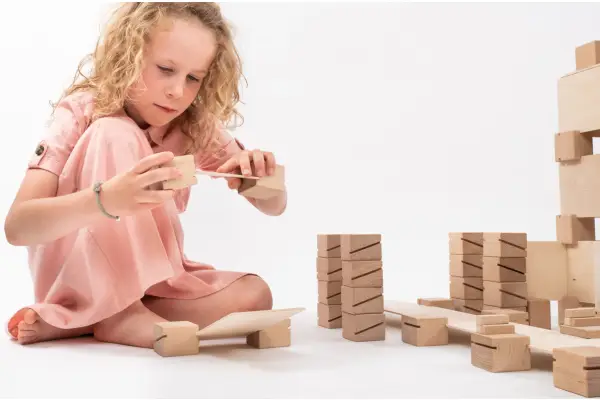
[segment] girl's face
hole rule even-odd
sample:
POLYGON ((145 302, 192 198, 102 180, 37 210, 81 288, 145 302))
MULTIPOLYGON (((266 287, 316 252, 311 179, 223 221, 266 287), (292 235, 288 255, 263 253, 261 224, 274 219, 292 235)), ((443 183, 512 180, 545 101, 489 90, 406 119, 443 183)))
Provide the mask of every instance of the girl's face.
POLYGON ((216 42, 213 32, 197 21, 174 19, 169 29, 157 29, 151 37, 144 59, 144 65, 141 78, 131 89, 132 102, 127 105, 128 114, 140 125, 162 126, 167 124, 186 110, 196 97, 213 59, 216 51, 216 42))

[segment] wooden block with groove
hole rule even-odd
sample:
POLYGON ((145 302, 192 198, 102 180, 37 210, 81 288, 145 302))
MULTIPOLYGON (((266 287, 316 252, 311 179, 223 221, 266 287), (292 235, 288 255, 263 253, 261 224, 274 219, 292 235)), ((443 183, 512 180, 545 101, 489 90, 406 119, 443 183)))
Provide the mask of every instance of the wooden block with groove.
POLYGON ((374 260, 372 261, 342 261, 342 285, 353 288, 370 287, 383 287, 383 262, 380 260, 374 260))
POLYGON ((337 329, 342 327, 342 313, 341 304, 337 305, 331 305, 320 303, 318 303, 317 315, 318 319, 318 325, 325 328, 332 329, 337 329))
POLYGON ((449 265, 449 271, 451 276, 462 277, 483 277, 483 256, 479 254, 450 254, 449 265))
POLYGON ((551 307, 550 300, 545 299, 531 298, 527 298, 527 310, 528 314, 529 324, 531 326, 537 327, 545 329, 551 329, 551 307))
POLYGON ((600 316, 595 316, 591 317, 564 317, 564 325, 577 327, 581 327, 600 326, 600 316))
POLYGON ((526 257, 509 257, 487 256, 483 256, 483 281, 504 282, 526 282, 526 257))
POLYGON ((600 348, 589 346, 578 346, 576 347, 561 347, 553 349, 553 383, 555 387, 584 397, 600 397, 600 348))
POLYGON ((384 341, 386 334, 385 313, 375 313, 353 314, 343 312, 342 317, 342 337, 348 340, 357 342, 374 341, 384 341))
POLYGON ((342 281, 318 281, 318 302, 328 305, 342 305, 342 281))
POLYGON ((579 160, 581 157, 593 154, 593 144, 592 137, 584 135, 578 131, 570 131, 566 132, 560 132, 555 135, 555 162, 570 162, 579 160))
POLYGON ((342 263, 341 258, 325 257, 317 257, 317 280, 322 281, 342 281, 342 263))
POLYGON ((343 261, 375 261, 382 260, 382 251, 381 234, 343 234, 341 237, 341 256, 343 261))
POLYGON ((595 240, 595 219, 590 217, 586 218, 580 218, 574 215, 558 215, 556 218, 556 233, 557 239, 560 243, 568 245, 574 245, 581 241, 591 241, 595 240))
POLYGON ((449 250, 450 254, 461 255, 483 255, 483 232, 449 232, 449 250))
POLYGON ((351 314, 366 314, 383 313, 384 311, 383 287, 374 287, 356 288, 345 286, 341 286, 341 297, 342 311, 351 314))
POLYGON ((434 346, 447 345, 449 340, 447 322, 447 318, 443 317, 419 315, 402 315, 402 339, 404 343, 410 344, 416 346, 434 346))
POLYGON ((576 47, 575 51, 576 65, 576 70, 580 70, 588 68, 596 65, 600 63, 600 41, 595 40, 576 47))
POLYGON ((317 234, 317 256, 325 258, 341 258, 341 234, 317 234))
POLYGON ((266 329, 251 333, 246 337, 246 341, 249 346, 259 349, 287 347, 291 345, 291 319, 286 319, 266 329))
POLYGON ((483 299, 462 299, 454 298, 452 299, 454 306, 454 310, 458 311, 471 314, 476 315, 480 314, 483 308, 483 299))
POLYGON ((483 299, 483 279, 479 277, 465 277, 467 278, 450 276, 450 298, 460 299, 471 300, 483 299))
POLYGON ((276 165, 275 170, 273 175, 261 177, 260 179, 242 179, 242 183, 237 192, 244 197, 256 199, 268 199, 276 196, 284 192, 285 192, 285 168, 281 165, 276 165))
POLYGON ((194 355, 199 353, 199 339, 197 335, 199 329, 199 325, 186 321, 177 321, 173 322, 162 322, 154 325, 154 336, 155 340, 153 346, 155 352, 164 357, 179 356, 194 355))
POLYGON ((518 232, 485 232, 483 236, 484 237, 483 252, 483 256, 504 257, 526 257, 527 253, 527 234, 518 232))
POLYGON ((503 314, 509 316, 509 322, 522 324, 527 325, 529 324, 528 319, 528 313, 524 310, 507 309, 497 308, 493 308, 490 306, 485 306, 481 311, 481 315, 492 315, 503 314))
POLYGON ((443 308, 453 310, 455 309, 454 303, 452 299, 442 298, 417 298, 417 304, 426 306, 443 308))
POLYGON ((528 295, 527 290, 527 282, 501 282, 483 281, 483 300, 484 304, 501 308, 526 307, 528 295))
POLYGON ((569 309, 581 308, 581 303, 576 296, 572 296, 566 295, 559 299, 558 304, 558 325, 564 325, 565 311, 569 309))
POLYGON ((182 177, 165 181, 161 185, 164 190, 171 190, 182 189, 197 184, 196 169, 195 161, 193 155, 175 156, 171 161, 164 164, 163 167, 175 167, 182 173, 182 177))
POLYGON ((492 372, 502 372, 525 371, 531 369, 531 363, 530 340, 529 336, 512 333, 508 334, 498 334, 488 335, 474 332, 471 336, 471 362, 473 366, 492 372))

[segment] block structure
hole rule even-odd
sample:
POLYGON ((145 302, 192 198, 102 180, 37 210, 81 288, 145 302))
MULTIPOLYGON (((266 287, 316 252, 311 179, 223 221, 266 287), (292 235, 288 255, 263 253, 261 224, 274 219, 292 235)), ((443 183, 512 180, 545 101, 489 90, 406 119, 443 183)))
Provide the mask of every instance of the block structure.
POLYGON ((564 310, 564 319, 559 328, 561 333, 584 338, 600 338, 600 317, 597 313, 594 307, 579 307, 577 308, 568 308, 564 310))
POLYGON ((337 329, 342 327, 341 293, 342 287, 341 234, 319 234, 317 237, 317 252, 316 263, 318 288, 317 321, 319 326, 330 329, 337 329))
POLYGON ((372 341, 385 341, 386 327, 384 309, 383 284, 383 268, 381 234, 342 234, 341 239, 341 253, 342 275, 341 297, 342 317, 342 335, 344 339, 357 342, 372 341))
POLYGON ((480 313, 483 307, 483 232, 449 232, 449 289, 450 297, 455 305, 455 310, 476 315, 480 313))

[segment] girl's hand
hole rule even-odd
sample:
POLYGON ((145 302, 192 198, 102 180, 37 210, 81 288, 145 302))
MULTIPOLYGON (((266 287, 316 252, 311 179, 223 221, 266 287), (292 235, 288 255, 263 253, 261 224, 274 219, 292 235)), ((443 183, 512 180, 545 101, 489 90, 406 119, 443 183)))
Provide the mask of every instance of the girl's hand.
POLYGON ((163 152, 148 156, 139 161, 131 170, 116 176, 103 183, 100 192, 100 200, 107 213, 116 216, 127 216, 143 210, 147 210, 157 207, 173 197, 174 190, 151 189, 164 181, 181 177, 179 170, 174 167, 160 167, 174 158, 174 154, 170 152, 163 152))
MULTIPOLYGON (((259 150, 247 151, 249 150, 244 150, 235 155, 227 161, 215 171, 221 173, 229 173, 240 174, 246 176, 255 176, 260 177, 273 175, 275 171, 276 163, 274 155, 272 153, 259 150)), ((241 185, 242 180, 239 178, 226 178, 229 188, 232 189, 237 190, 241 185)))

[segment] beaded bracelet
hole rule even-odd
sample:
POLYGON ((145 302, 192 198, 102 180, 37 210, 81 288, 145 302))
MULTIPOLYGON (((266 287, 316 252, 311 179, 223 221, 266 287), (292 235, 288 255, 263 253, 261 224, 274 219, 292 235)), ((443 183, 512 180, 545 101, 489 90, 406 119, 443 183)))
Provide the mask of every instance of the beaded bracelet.
POLYGON ((120 216, 114 216, 108 213, 103 206, 100 200, 100 196, 101 186, 103 182, 99 181, 94 184, 94 188, 93 189, 95 193, 96 199, 98 206, 103 214, 110 218, 114 219, 118 221, 120 220, 120 216))

